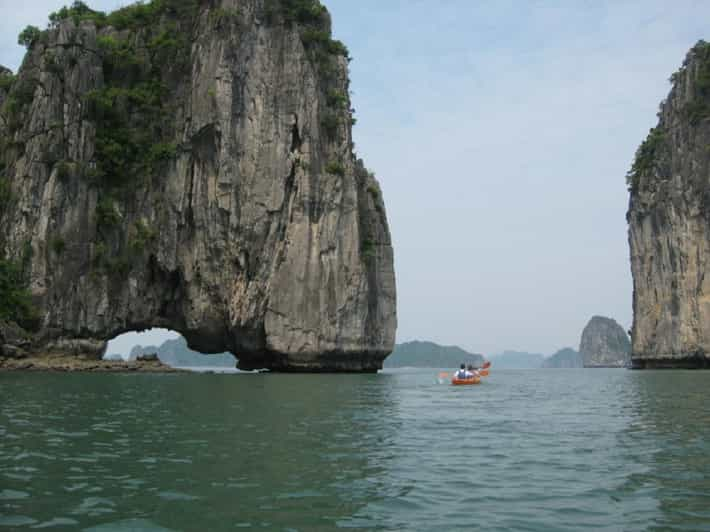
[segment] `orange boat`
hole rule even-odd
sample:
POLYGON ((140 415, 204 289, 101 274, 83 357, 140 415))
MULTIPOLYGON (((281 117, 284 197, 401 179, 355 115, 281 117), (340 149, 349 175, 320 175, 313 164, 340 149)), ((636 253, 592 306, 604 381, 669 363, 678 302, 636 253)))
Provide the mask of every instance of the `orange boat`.
POLYGON ((489 370, 487 369, 480 369, 479 372, 480 376, 485 377, 489 376, 489 370))
POLYGON ((452 385, 458 386, 461 385, 469 385, 480 384, 481 380, 480 377, 475 377, 464 379, 459 379, 455 377, 451 380, 452 385))

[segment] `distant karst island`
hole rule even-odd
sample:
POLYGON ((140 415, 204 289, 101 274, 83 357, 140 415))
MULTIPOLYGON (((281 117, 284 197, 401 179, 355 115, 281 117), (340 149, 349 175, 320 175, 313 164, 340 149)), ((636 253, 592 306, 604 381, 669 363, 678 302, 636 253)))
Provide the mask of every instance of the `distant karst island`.
POLYGON ((594 316, 583 330, 579 350, 584 367, 628 367, 630 363, 631 344, 627 333, 615 320, 600 316, 594 316))
MULTIPOLYGON (((148 346, 137 345, 132 348, 126 359, 130 361, 148 355, 156 355, 161 362, 172 367, 198 367, 235 368, 237 363, 236 359, 231 353, 211 354, 207 355, 189 349, 186 341, 182 336, 178 338, 167 340, 159 346, 150 345, 148 346)), ((109 354, 104 357, 111 360, 124 360, 123 355, 113 353, 109 354)))
POLYGON ((630 343, 627 334, 619 324, 612 319, 599 316, 593 316, 582 332, 579 352, 569 347, 561 349, 548 357, 543 354, 509 350, 486 357, 480 354, 471 353, 457 346, 444 346, 428 341, 413 341, 395 345, 395 350, 385 361, 384 368, 409 367, 444 368, 455 367, 462 363, 470 364, 479 367, 487 357, 492 362, 494 369, 580 368, 625 367, 629 366, 630 343))
POLYGON ((582 358, 579 352, 571 348, 564 348, 557 351, 557 352, 543 360, 542 367, 550 369, 559 368, 579 368, 583 367, 583 363, 582 358))
POLYGON ((457 367, 462 363, 471 364, 479 368, 485 360, 482 355, 468 352, 457 346, 444 346, 428 341, 412 341, 396 345, 392 354, 384 360, 384 368, 411 367, 436 368, 450 368, 457 367))

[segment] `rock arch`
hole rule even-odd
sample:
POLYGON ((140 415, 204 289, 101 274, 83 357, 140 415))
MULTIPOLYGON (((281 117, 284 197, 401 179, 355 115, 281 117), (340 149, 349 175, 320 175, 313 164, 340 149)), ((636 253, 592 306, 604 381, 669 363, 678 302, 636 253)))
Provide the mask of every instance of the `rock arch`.
MULTIPOLYGON (((393 255, 382 195, 376 179, 353 154, 346 49, 337 41, 309 42, 300 23, 288 22, 289 11, 265 13, 261 0, 222 2, 222 17, 214 18, 207 2, 189 16, 168 10, 145 30, 120 32, 91 20, 62 19, 33 44, 6 97, 24 98, 12 117, 0 122, 3 185, 14 200, 0 205, 0 256, 21 264, 38 314, 38 327, 19 341, 6 325, 0 341, 4 353, 17 347, 29 353, 54 351, 101 357, 108 339, 129 330, 163 327, 181 332, 191 348, 205 353, 229 351, 238 355, 241 367, 265 367, 287 371, 375 371, 393 347, 396 322, 393 255), (191 36, 183 50, 152 49, 154 38, 166 24, 191 36), (123 46, 139 55, 126 73, 112 51, 123 46), (134 159, 115 161, 107 147, 116 144, 134 159)), ((313 23, 330 35, 328 12, 312 11, 313 23)))

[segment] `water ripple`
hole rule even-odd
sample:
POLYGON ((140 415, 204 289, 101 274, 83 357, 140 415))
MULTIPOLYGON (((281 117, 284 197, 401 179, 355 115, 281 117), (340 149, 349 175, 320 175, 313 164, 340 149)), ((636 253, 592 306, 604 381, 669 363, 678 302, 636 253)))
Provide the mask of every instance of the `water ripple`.
POLYGON ((484 528, 488 530, 593 530, 702 529, 710 520, 710 415, 704 399, 710 380, 709 373, 598 370, 496 371, 480 386, 461 389, 437 382, 436 371, 402 371, 366 376, 225 375, 199 376, 0 374, 0 528, 82 528, 88 530, 228 530, 236 527, 312 530, 340 527, 389 530, 484 528))

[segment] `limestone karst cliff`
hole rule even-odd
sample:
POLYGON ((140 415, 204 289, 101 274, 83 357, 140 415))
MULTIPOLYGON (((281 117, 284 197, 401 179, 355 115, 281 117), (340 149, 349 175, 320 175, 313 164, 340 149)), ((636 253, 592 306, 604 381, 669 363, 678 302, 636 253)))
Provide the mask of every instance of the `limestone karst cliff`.
MULTIPOLYGON (((28 331, 21 340, 0 330, 0 355, 51 352, 101 357, 107 340, 122 332, 160 326, 181 332, 191 348, 207 353, 232 351, 243 368, 262 367, 291 371, 375 371, 393 348, 396 322, 393 252, 380 187, 353 152, 347 48, 330 36, 330 16, 317 0, 155 0, 106 15, 91 10, 80 2, 51 15, 48 30, 24 35, 29 50, 17 75, 0 71, 0 260, 27 289, 33 308, 20 317, 28 331)), ((0 317, 12 320, 12 311, 0 317)))
POLYGON ((614 319, 594 315, 585 327, 581 336, 579 352, 584 366, 588 368, 601 367, 625 367, 629 366, 629 360, 631 347, 628 335, 624 330, 614 319))
POLYGON ((628 177, 630 200, 627 217, 629 229, 630 256, 634 287, 633 303, 634 317, 632 332, 632 365, 638 368, 673 367, 706 367, 710 365, 710 253, 710 44, 701 41, 689 51, 681 68, 671 77, 672 87, 668 96, 661 104, 658 123, 640 147, 628 177))

